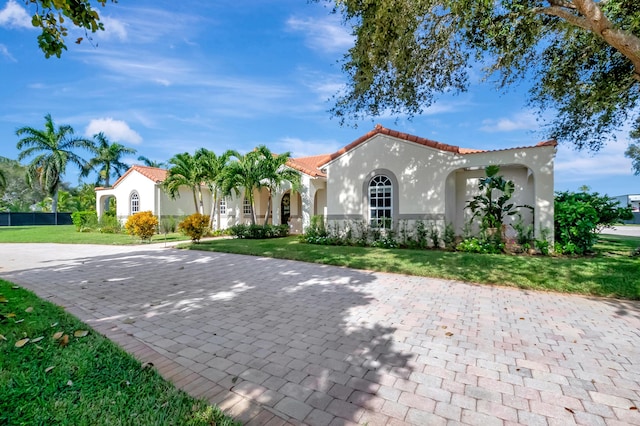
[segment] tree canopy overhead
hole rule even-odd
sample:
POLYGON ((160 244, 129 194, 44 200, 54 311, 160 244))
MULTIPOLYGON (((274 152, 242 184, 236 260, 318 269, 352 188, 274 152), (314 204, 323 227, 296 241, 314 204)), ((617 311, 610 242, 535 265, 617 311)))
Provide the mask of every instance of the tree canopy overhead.
POLYGON ((495 79, 499 87, 506 87, 525 78, 534 80, 528 102, 541 113, 548 109, 555 112, 549 123, 548 136, 596 151, 612 136, 612 132, 627 124, 638 126, 640 83, 640 2, 635 0, 456 0, 335 0, 335 8, 353 28, 356 44, 346 53, 343 68, 349 78, 347 90, 338 96, 332 111, 341 121, 384 113, 416 115, 433 103, 438 94, 463 92, 468 88, 470 67, 478 63, 485 64, 486 77, 495 79))
MULTIPOLYGON (((60 57, 63 50, 67 49, 65 39, 68 35, 69 30, 67 20, 73 25, 85 30, 85 34, 105 29, 96 10, 97 6, 105 6, 108 1, 116 3, 116 0, 23 0, 25 4, 35 8, 32 18, 32 26, 41 28, 41 33, 38 37, 39 46, 47 58, 53 55, 60 57)), ((75 42, 80 43, 83 38, 77 38, 75 42)))

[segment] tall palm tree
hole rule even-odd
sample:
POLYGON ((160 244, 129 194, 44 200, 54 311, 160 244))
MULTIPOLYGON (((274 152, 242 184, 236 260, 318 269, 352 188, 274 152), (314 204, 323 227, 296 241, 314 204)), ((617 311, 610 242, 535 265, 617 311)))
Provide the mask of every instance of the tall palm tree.
POLYGON ((136 150, 132 148, 126 147, 116 142, 110 143, 105 134, 101 132, 94 135, 95 145, 90 149, 94 156, 85 166, 81 176, 85 177, 93 170, 97 171, 98 175, 96 183, 98 185, 103 184, 104 187, 110 187, 110 176, 118 177, 130 167, 121 161, 122 157, 127 154, 135 154, 136 150))
POLYGON ((202 172, 201 177, 203 181, 208 187, 212 195, 212 202, 209 223, 209 228, 213 230, 214 221, 219 227, 219 220, 217 220, 218 196, 221 188, 225 170, 228 166, 230 158, 234 155, 233 151, 229 150, 219 156, 204 147, 195 152, 195 158, 202 172))
POLYGON ((168 171, 167 177, 163 183, 163 187, 167 190, 172 199, 179 197, 179 191, 180 187, 186 186, 192 189, 195 212, 203 213, 204 210, 202 198, 201 184, 203 181, 203 174, 200 166, 193 155, 185 152, 174 156, 169 161, 171 166, 168 171))
POLYGON ((56 128, 50 114, 46 114, 45 119, 45 129, 41 130, 26 126, 18 129, 15 134, 21 138, 17 144, 17 149, 22 150, 18 157, 19 161, 35 155, 29 164, 27 170, 27 180, 32 186, 36 181, 48 196, 52 196, 52 212, 57 213, 58 197, 58 190, 64 174, 69 163, 75 164, 82 170, 85 161, 72 150, 80 148, 90 150, 93 146, 93 141, 82 138, 73 137, 74 129, 69 125, 62 125, 56 128))
POLYGON ((300 187, 300 182, 301 176, 299 172, 286 166, 287 161, 291 158, 291 154, 287 152, 279 155, 273 154, 266 146, 262 145, 256 149, 261 155, 261 167, 263 175, 264 186, 268 189, 269 195, 264 224, 266 225, 269 219, 271 208, 273 193, 285 183, 289 183, 293 191, 298 191, 300 187))
POLYGON ((243 155, 233 151, 233 155, 237 159, 229 163, 228 167, 223 171, 221 188, 223 196, 227 196, 233 193, 240 197, 241 189, 244 189, 244 195, 251 207, 251 223, 256 225, 256 217, 253 191, 264 186, 263 179, 265 177, 261 165, 263 155, 256 150, 243 155))
POLYGON ((152 160, 147 157, 143 156, 138 156, 137 160, 142 162, 145 166, 159 168, 164 168, 168 167, 166 162, 157 162, 159 161, 152 160))

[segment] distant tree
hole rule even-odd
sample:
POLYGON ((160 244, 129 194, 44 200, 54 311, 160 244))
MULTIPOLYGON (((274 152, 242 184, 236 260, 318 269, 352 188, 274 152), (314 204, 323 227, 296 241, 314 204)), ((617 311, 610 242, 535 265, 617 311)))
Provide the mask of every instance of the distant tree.
MULTIPOLYGON (((597 151, 612 135, 613 131, 637 117, 640 106, 640 3, 636 0, 501 0, 495 1, 463 0, 379 0, 375 1, 333 0, 336 9, 353 27, 355 43, 346 56, 343 68, 349 79, 346 90, 338 97, 332 113, 340 119, 387 114, 418 114, 442 93, 458 93, 468 89, 470 72, 474 64, 485 63, 486 78, 495 77, 501 89, 525 79, 536 81, 530 92, 530 104, 542 112, 550 108, 554 110, 548 133, 552 137, 572 143, 577 147, 597 151)), ((635 129, 640 130, 640 120, 636 120, 635 129)))
POLYGON ((203 173, 195 157, 190 154, 185 152, 174 156, 169 161, 170 167, 166 178, 162 186, 167 190, 170 196, 174 199, 178 197, 180 188, 185 186, 191 189, 193 196, 194 205, 196 213, 203 213, 203 203, 201 187, 203 180, 203 173))
POLYGON ((587 185, 582 185, 577 189, 581 192, 583 192, 585 193, 590 191, 592 189, 587 185))
POLYGON ((27 181, 32 185, 38 185, 47 195, 52 197, 52 212, 57 213, 58 191, 64 174, 69 163, 76 164, 82 171, 85 161, 72 150, 80 148, 90 150, 93 146, 92 141, 82 138, 73 137, 74 129, 68 125, 62 125, 56 128, 50 114, 46 114, 45 119, 45 129, 41 130, 30 127, 23 127, 16 130, 16 135, 22 138, 17 142, 17 149, 21 150, 18 160, 34 156, 29 163, 27 170, 27 181))
POLYGON ((209 217, 209 228, 213 229, 215 218, 217 217, 220 188, 221 188, 225 170, 228 166, 230 158, 234 155, 233 151, 228 150, 219 156, 212 151, 202 148, 195 152, 195 158, 201 171, 202 182, 207 185, 212 195, 212 200, 211 211, 209 217))
MULTIPOLYGON (((630 143, 628 148, 625 152, 625 156, 632 160, 632 166, 635 175, 640 175, 640 144, 636 143, 630 143)), ((638 117, 635 128, 630 135, 632 139, 640 140, 640 117, 638 117)))
POLYGON ((96 171, 98 174, 96 185, 103 185, 106 187, 110 187, 110 178, 112 175, 117 178, 130 167, 121 161, 122 157, 127 154, 135 154, 136 150, 132 148, 126 147, 116 142, 110 143, 103 132, 94 135, 95 145, 89 150, 95 155, 84 167, 81 176, 85 177, 92 171, 96 171))
POLYGON ((4 191, 6 187, 6 178, 3 171, 0 168, 0 192, 4 192, 4 191))
MULTIPOLYGON (((85 31, 85 36, 89 39, 88 32, 94 33, 99 30, 105 30, 95 6, 105 6, 108 0, 23 0, 26 5, 35 5, 35 12, 32 17, 32 25, 41 29, 41 33, 38 37, 38 43, 46 58, 53 55, 60 57, 63 50, 67 50, 65 39, 68 35, 69 30, 67 22, 85 31)), ((80 37, 75 40, 78 45, 84 38, 80 37)), ((115 4, 117 0, 110 0, 115 4)))
POLYGON ((46 196, 40 188, 29 185, 26 179, 27 171, 27 167, 21 165, 18 161, 10 159, 4 157, 0 157, 0 170, 5 177, 6 186, 0 193, 0 211, 22 212, 29 211, 31 206, 36 204, 39 200, 43 200, 46 196))
POLYGON ((139 156, 137 159, 142 162, 145 166, 159 168, 166 168, 168 164, 164 162, 160 162, 152 160, 144 156, 139 156))

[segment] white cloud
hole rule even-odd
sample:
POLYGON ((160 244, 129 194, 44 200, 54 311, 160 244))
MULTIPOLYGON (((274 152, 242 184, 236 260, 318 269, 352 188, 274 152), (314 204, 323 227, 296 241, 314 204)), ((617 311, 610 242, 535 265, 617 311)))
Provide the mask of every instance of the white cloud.
POLYGON ((483 125, 480 130, 491 133, 496 132, 508 132, 520 130, 534 130, 539 129, 540 126, 536 119, 535 114, 529 111, 521 112, 514 115, 510 118, 501 118, 496 120, 488 119, 483 121, 483 125))
POLYGON ((289 30, 304 33, 307 40, 307 44, 313 49, 331 53, 338 52, 345 52, 354 45, 354 38, 340 22, 338 17, 333 15, 322 19, 309 18, 303 19, 292 17, 288 19, 287 26, 289 30))
POLYGON ((15 28, 23 28, 30 29, 34 28, 31 22, 31 17, 23 7, 18 4, 15 0, 9 0, 0 12, 0 27, 15 28))
POLYGON ((12 62, 17 62, 16 60, 11 54, 8 49, 4 44, 0 44, 0 56, 4 56, 5 57, 12 62))
POLYGON ((626 140, 617 140, 619 141, 610 142, 598 152, 577 151, 566 145, 559 145, 554 169, 558 179, 566 181, 574 181, 578 182, 595 177, 618 176, 631 175, 631 160, 623 155, 628 145, 626 140))
POLYGON ((297 138, 285 137, 273 144, 273 151, 277 153, 291 152, 293 158, 311 156, 322 154, 329 154, 334 152, 341 148, 344 144, 333 140, 304 140, 297 138))
POLYGON ((128 38, 128 34, 125 23, 117 19, 106 16, 102 16, 101 19, 104 25, 105 30, 97 32, 96 36, 102 39, 117 39, 121 41, 126 41, 128 38))
POLYGON ((100 119, 93 119, 89 124, 85 130, 85 136, 90 137, 98 133, 103 132, 113 142, 139 144, 142 142, 142 137, 137 132, 130 128, 128 124, 124 121, 119 120, 115 120, 112 118, 102 118, 100 119))

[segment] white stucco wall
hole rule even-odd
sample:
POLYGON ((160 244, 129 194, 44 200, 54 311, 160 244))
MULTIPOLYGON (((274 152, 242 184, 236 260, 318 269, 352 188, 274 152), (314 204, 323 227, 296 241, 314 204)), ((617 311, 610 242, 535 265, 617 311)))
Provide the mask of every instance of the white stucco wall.
POLYGON ((553 230, 553 160, 556 149, 551 146, 506 150, 462 155, 436 149, 385 135, 378 134, 327 164, 327 217, 329 221, 368 220, 368 206, 366 185, 375 174, 385 174, 394 181, 394 221, 405 220, 421 220, 432 221, 442 228, 446 222, 452 222, 459 231, 464 224, 464 205, 473 193, 473 186, 477 186, 477 178, 483 176, 484 171, 476 170, 492 164, 501 165, 501 173, 508 179, 513 179, 518 187, 514 200, 530 203, 535 207, 536 235, 543 229, 553 230))

